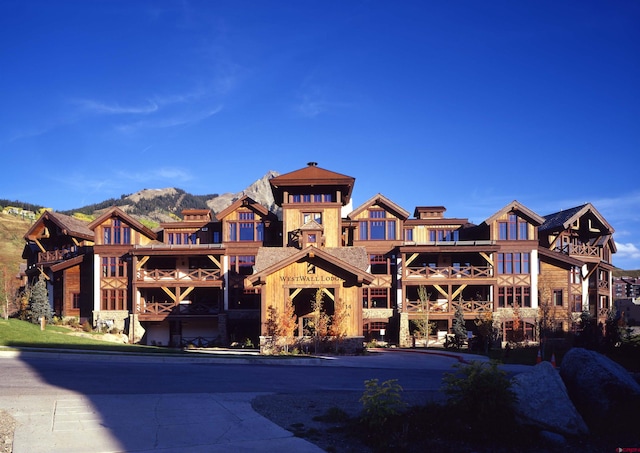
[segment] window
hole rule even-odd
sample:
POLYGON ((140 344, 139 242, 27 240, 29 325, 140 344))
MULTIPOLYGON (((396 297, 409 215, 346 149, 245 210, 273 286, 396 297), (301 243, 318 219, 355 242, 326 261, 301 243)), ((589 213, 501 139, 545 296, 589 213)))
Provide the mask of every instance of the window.
POLYGON ((125 290, 107 289, 102 290, 101 306, 101 310, 126 310, 126 305, 125 290))
POLYGON ((79 309, 80 307, 80 293, 73 293, 72 296, 72 308, 75 309, 79 309))
POLYGON ((123 224, 120 219, 113 219, 111 226, 103 226, 103 244, 108 245, 129 244, 131 241, 130 227, 123 224))
POLYGON ((363 288, 363 308, 388 308, 388 288, 363 288))
POLYGON ((121 242, 122 231, 122 227, 120 219, 114 219, 113 222, 113 242, 116 244, 120 244, 121 242))
POLYGON ((322 213, 316 212, 311 212, 307 213, 303 213, 303 224, 307 224, 309 222, 313 220, 319 224, 322 224, 322 213))
POLYGON ((376 255, 370 255, 370 259, 371 273, 374 274, 387 274, 387 260, 385 256, 381 254, 376 255))
POLYGON ((507 221, 498 222, 498 230, 499 240, 528 240, 528 223, 514 214, 509 214, 507 220, 507 221))
POLYGON ((126 269, 124 261, 118 257, 102 257, 102 276, 106 278, 111 277, 123 277, 126 275, 125 270, 126 269))
POLYGON ((308 243, 316 243, 317 241, 317 235, 314 233, 309 233, 307 237, 308 239, 308 243))
POLYGON ((396 240, 396 219, 386 219, 386 211, 378 209, 373 209, 368 212, 369 216, 369 220, 361 220, 359 223, 359 236, 360 240, 396 240))
POLYGON ((563 307, 563 292, 561 289, 557 289, 553 291, 553 305, 561 307, 562 305, 563 307))
POLYGON ((572 283, 576 284, 580 284, 581 282, 581 271, 579 266, 572 266, 571 270, 570 281, 572 283))
POLYGON ((513 307, 514 303, 521 307, 531 307, 530 287, 518 286, 514 287, 498 287, 498 308, 506 308, 513 307))
POLYGON ((407 241, 413 241, 413 228, 409 228, 404 230, 404 240, 407 241))
POLYGON ((431 242, 442 241, 459 241, 459 231, 455 230, 443 229, 435 229, 429 231, 429 239, 431 242))
POLYGON ((581 295, 573 295, 572 299, 573 299, 571 308, 572 312, 582 312, 582 299, 581 295))
POLYGON ((530 270, 530 253, 498 253, 497 268, 498 274, 529 274, 530 270))
POLYGON ((328 203, 333 201, 331 194, 290 194, 289 197, 289 202, 292 203, 322 203, 320 202, 328 203))
POLYGON ((251 275, 253 272, 253 267, 255 264, 255 256, 251 255, 247 255, 243 256, 230 256, 230 270, 234 273, 241 275, 251 275))
POLYGON ((242 241, 262 241, 264 234, 264 228, 263 224, 260 220, 256 220, 253 212, 238 212, 239 222, 229 222, 229 241, 233 242, 242 241))

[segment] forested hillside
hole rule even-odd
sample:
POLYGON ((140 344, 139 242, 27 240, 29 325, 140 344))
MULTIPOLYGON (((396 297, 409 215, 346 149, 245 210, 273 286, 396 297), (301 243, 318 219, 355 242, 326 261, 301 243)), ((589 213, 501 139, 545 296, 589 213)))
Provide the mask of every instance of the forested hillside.
POLYGON ((181 189, 175 188, 169 189, 146 189, 135 194, 123 195, 118 199, 112 198, 99 203, 89 205, 79 208, 61 212, 68 215, 73 215, 76 213, 80 213, 90 216, 113 206, 124 207, 127 212, 134 216, 148 216, 155 212, 170 212, 178 214, 185 209, 208 209, 207 200, 218 197, 218 194, 204 195, 193 195, 188 193, 181 189))
POLYGON ((31 221, 22 219, 21 217, 7 214, 0 212, 0 268, 8 270, 9 275, 17 274, 20 263, 23 263, 22 254, 24 246, 24 236, 31 225, 31 221))

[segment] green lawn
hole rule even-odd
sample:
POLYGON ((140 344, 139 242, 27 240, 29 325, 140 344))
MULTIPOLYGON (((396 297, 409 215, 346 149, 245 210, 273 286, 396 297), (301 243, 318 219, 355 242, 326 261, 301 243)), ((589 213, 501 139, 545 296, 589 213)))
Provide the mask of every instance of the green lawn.
POLYGON ((100 334, 93 334, 97 339, 69 335, 70 329, 62 326, 48 325, 43 332, 39 326, 28 322, 15 319, 4 320, 0 318, 0 346, 13 347, 54 348, 85 350, 93 350, 119 352, 146 353, 173 353, 180 352, 171 349, 148 346, 121 344, 107 342, 98 339, 100 334))

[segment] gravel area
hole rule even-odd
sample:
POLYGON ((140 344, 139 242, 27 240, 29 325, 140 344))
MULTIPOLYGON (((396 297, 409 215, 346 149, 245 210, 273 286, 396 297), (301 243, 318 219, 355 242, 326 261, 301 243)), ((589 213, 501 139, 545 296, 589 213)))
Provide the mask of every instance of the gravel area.
POLYGON ((15 425, 15 420, 7 412, 0 410, 0 453, 11 453, 12 451, 13 440, 15 425))

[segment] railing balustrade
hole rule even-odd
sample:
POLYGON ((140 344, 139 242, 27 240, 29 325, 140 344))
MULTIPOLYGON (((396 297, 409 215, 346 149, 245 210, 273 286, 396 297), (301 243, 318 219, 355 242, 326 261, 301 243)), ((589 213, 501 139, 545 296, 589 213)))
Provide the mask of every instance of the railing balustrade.
POLYGON ((84 247, 74 247, 70 248, 62 249, 40 252, 38 254, 38 263, 55 262, 60 261, 78 256, 84 252, 84 247))
POLYGON ((459 267, 455 266, 444 267, 416 266, 408 266, 406 269, 406 277, 437 278, 489 278, 493 276, 492 266, 463 266, 459 267))
POLYGON ((459 305, 462 309, 463 313, 473 313, 489 311, 493 311, 493 303, 489 301, 463 300, 456 300, 451 302, 447 301, 430 301, 427 303, 423 303, 419 301, 406 301, 405 304, 408 312, 416 313, 429 311, 430 313, 443 314, 453 314, 459 305))
POLYGON ((220 269, 205 269, 199 268, 197 269, 191 269, 187 271, 182 269, 140 269, 137 273, 137 281, 143 281, 212 281, 222 279, 222 273, 220 269))
POLYGON ((602 251, 602 247, 585 244, 568 244, 556 247, 556 250, 568 255, 572 255, 592 257, 601 257, 602 251))
POLYGON ((203 315, 219 313, 219 307, 217 303, 200 303, 178 304, 171 302, 147 302, 140 305, 140 315, 203 315))

